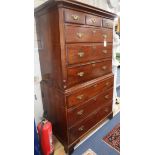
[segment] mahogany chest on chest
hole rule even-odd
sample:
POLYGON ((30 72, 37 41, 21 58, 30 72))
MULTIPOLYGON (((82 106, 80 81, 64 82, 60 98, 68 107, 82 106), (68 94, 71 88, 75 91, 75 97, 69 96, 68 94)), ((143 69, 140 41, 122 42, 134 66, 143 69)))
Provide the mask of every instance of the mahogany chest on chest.
POLYGON ((113 22, 116 15, 111 13, 79 2, 67 0, 54 0, 45 2, 44 4, 35 9, 35 13, 40 64, 42 77, 41 86, 43 105, 44 110, 47 114, 48 119, 52 122, 54 133, 64 146, 66 152, 71 152, 73 148, 84 136, 104 122, 107 118, 111 118, 113 114, 112 111, 113 87, 112 60, 113 36, 113 22))

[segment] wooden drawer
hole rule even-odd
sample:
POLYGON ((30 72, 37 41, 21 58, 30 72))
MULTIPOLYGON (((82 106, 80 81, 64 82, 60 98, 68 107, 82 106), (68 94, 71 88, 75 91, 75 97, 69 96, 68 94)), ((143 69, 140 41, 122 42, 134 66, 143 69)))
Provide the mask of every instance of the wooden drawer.
POLYGON ((109 114, 112 112, 112 102, 109 102, 105 107, 104 105, 101 109, 101 107, 97 110, 90 116, 85 119, 81 122, 76 125, 70 129, 69 130, 69 143, 71 143, 75 140, 76 140, 81 136, 87 132, 89 130, 95 125, 102 120, 109 114))
POLYGON ((72 23, 85 24, 85 15, 82 13, 77 11, 65 9, 64 14, 65 22, 72 23))
POLYGON ((82 83, 96 78, 107 74, 112 72, 112 60, 110 59, 108 60, 103 61, 99 62, 96 62, 88 64, 80 65, 76 67, 68 67, 67 70, 67 86, 70 87, 74 85, 82 83))
POLYGON ((112 101, 113 97, 113 88, 110 89, 103 93, 101 93, 83 104, 79 106, 74 108, 74 107, 69 109, 68 112, 68 123, 69 127, 70 127, 76 123, 76 122, 80 121, 84 118, 92 113, 92 112, 100 107, 101 107, 111 101, 112 101))
POLYGON ((110 43, 106 46, 108 47, 104 47, 103 44, 93 44, 95 45, 89 44, 84 44, 86 45, 80 44, 81 45, 74 44, 68 45, 66 46, 67 56, 67 60, 68 64, 74 64, 86 62, 90 61, 95 60, 106 58, 111 58, 112 56, 112 44, 110 43))
POLYGON ((113 76, 110 77, 105 79, 101 81, 99 81, 95 83, 84 88, 80 89, 74 93, 73 93, 70 95, 66 97, 66 100, 68 108, 73 106, 76 105, 77 105, 86 101, 90 99, 98 94, 102 92, 104 92, 108 89, 112 88, 113 86, 113 76))
MULTIPOLYGON (((113 33, 112 29, 100 28, 85 27, 73 26, 66 25, 65 27, 65 31, 66 35, 65 33, 66 41, 67 43, 84 42, 112 42, 113 40, 113 33)), ((106 44, 103 45, 106 46, 106 44)))
POLYGON ((100 26, 101 28, 102 24, 102 18, 100 17, 95 16, 91 15, 86 15, 86 23, 87 25, 100 26))
POLYGON ((113 28, 113 21, 108 19, 103 19, 103 25, 102 23, 103 27, 112 28, 113 28))

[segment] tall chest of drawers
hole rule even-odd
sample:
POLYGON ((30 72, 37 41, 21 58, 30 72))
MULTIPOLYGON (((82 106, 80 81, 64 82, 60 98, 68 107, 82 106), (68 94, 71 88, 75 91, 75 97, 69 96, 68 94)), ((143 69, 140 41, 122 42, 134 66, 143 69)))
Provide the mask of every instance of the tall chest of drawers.
POLYGON ((76 144, 91 131, 96 128, 108 118, 113 116, 112 110, 113 88, 112 59, 113 35, 113 21, 116 15, 106 11, 72 0, 52 0, 47 2, 35 9, 35 13, 37 33, 38 45, 41 70, 42 77, 41 86, 43 105, 44 110, 47 114, 48 119, 52 122, 54 133, 64 146, 66 152, 71 152, 76 144))

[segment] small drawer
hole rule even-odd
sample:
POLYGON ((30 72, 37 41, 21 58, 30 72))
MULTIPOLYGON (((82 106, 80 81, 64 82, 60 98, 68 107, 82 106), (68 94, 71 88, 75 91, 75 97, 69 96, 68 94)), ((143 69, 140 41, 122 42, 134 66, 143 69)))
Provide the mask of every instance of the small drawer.
POLYGON ((108 102, 112 101, 113 97, 113 88, 110 89, 105 92, 101 93, 98 95, 92 98, 92 99, 77 107, 68 109, 68 123, 69 127, 70 127, 75 124, 75 123, 80 121, 89 115, 95 110, 102 106, 107 104, 108 102))
POLYGON ((67 70, 67 86, 69 87, 73 86, 77 84, 81 84, 82 83, 102 76, 108 74, 112 72, 112 61, 110 58, 109 60, 105 60, 100 62, 93 62, 89 64, 81 65, 80 65, 76 67, 68 67, 67 70))
POLYGON ((113 21, 108 19, 103 19, 103 25, 102 23, 103 27, 109 28, 113 28, 113 21))
POLYGON ((103 44, 106 48, 107 44, 107 42, 112 42, 113 40, 113 33, 112 29, 102 28, 83 27, 77 26, 66 25, 65 28, 65 37, 66 43, 77 43, 81 42, 81 43, 85 42, 89 43, 87 42, 98 43, 103 42, 103 44))
POLYGON ((102 24, 102 18, 96 16, 90 15, 86 15, 86 23, 87 25, 100 26, 101 28, 102 24))
POLYGON ((79 89, 77 92, 73 93, 70 95, 66 97, 67 107, 69 108, 73 106, 78 105, 88 100, 102 92, 104 92, 108 89, 113 88, 113 76, 111 76, 103 80, 100 80, 91 85, 90 85, 85 88, 79 89))
POLYGON ((87 132, 99 122, 104 119, 112 112, 112 102, 109 102, 109 104, 98 109, 96 111, 94 110, 93 114, 82 121, 73 127, 69 129, 69 142, 70 144, 74 141, 81 137, 81 136, 87 132))
POLYGON ((79 45, 75 44, 68 45, 66 46, 67 56, 68 64, 75 64, 87 62, 95 60, 97 60, 105 58, 112 58, 112 44, 110 43, 105 47, 104 48, 103 44, 93 44, 95 45, 89 44, 84 45, 82 44, 77 44, 79 45))
POLYGON ((77 11, 66 9, 65 8, 64 14, 65 22, 70 23, 86 24, 85 23, 85 17, 84 13, 79 12, 77 11))

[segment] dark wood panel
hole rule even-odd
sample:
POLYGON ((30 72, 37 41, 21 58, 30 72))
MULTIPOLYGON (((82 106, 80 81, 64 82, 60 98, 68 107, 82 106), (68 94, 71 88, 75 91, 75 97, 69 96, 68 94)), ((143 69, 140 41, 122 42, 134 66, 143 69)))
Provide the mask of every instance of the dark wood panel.
POLYGON ((74 94, 74 91, 71 95, 67 96, 66 97, 67 106, 70 107, 77 105, 84 102, 85 101, 86 101, 93 97, 102 92, 104 92, 108 89, 113 87, 113 76, 110 77, 105 79, 101 81, 94 82, 92 85, 88 85, 86 88, 82 88, 75 92, 74 94))
MULTIPOLYGON (((112 42, 113 40, 113 31, 111 29, 101 28, 82 27, 76 26, 72 26, 66 25, 65 27, 65 31, 66 41, 67 43, 84 42, 112 42), (70 35, 71 34, 73 35, 70 35)), ((107 45, 105 44, 104 44, 105 46, 107 45)))
POLYGON ((62 68, 61 63, 62 65, 61 58, 61 48, 59 30, 59 14, 57 9, 56 8, 52 8, 54 9, 48 11, 47 13, 40 16, 36 16, 36 21, 37 35, 39 39, 38 42, 40 44, 39 51, 39 55, 42 78, 42 80, 53 80, 56 86, 62 88, 63 88, 62 77, 62 68))
POLYGON ((67 116, 66 111, 64 107, 65 107, 65 98, 64 94, 62 94, 59 90, 54 88, 55 87, 49 86, 49 83, 47 82, 42 81, 41 83, 42 93, 42 97, 44 105, 44 112, 48 112, 47 113, 48 120, 52 122, 52 125, 54 133, 64 145, 68 145, 67 128, 67 116))
POLYGON ((85 45, 81 44, 70 44, 72 45, 68 45, 66 46, 67 56, 68 64, 74 64, 86 62, 100 59, 107 58, 111 58, 112 56, 112 44, 107 44, 107 45, 105 48, 103 44, 83 44, 85 45))
POLYGON ((68 68, 67 71, 67 86, 70 87, 74 85, 82 83, 96 78, 107 74, 112 72, 112 60, 107 60, 100 62, 96 62, 89 64, 83 65, 76 67, 68 68))
POLYGON ((93 110, 99 109, 97 108, 101 107, 109 102, 113 99, 113 88, 110 89, 105 92, 99 94, 88 101, 82 104, 77 107, 75 107, 68 109, 68 123, 69 127, 73 126, 76 123, 89 115, 95 111, 93 110))
POLYGON ((76 125, 70 129, 69 130, 69 143, 71 143, 77 139, 81 136, 86 132, 91 129, 94 125, 103 119, 110 113, 111 113, 112 109, 112 104, 111 102, 109 103, 105 106, 101 107, 103 108, 99 107, 99 109, 95 111, 92 115, 88 117, 81 122, 76 125))

